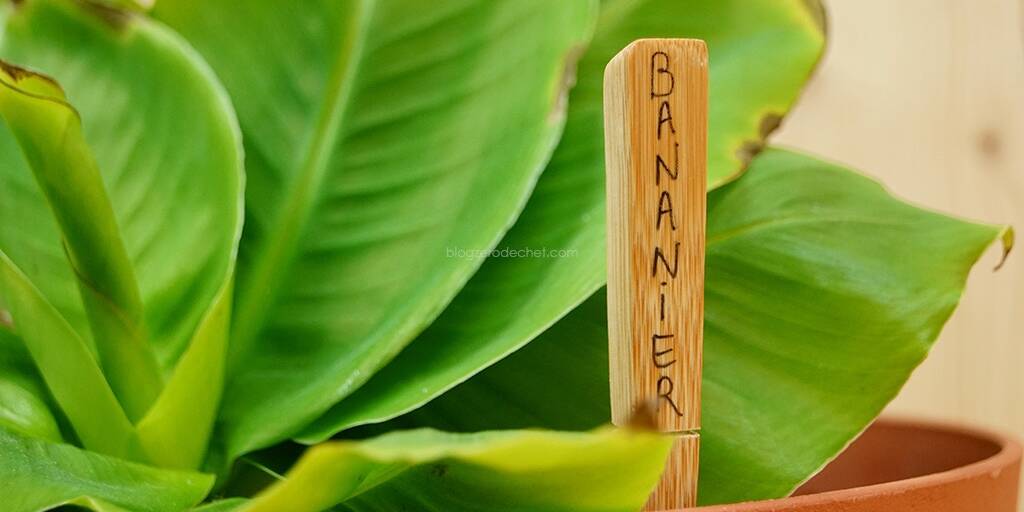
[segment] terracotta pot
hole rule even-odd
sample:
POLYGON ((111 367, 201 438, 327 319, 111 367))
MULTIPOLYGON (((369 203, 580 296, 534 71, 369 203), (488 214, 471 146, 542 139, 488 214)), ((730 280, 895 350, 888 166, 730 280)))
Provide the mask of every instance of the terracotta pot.
POLYGON ((927 423, 879 420, 819 474, 805 484, 790 498, 730 505, 708 506, 689 510, 696 512, 997 512, 1016 512, 1022 448, 1017 442, 1002 436, 975 430, 927 423))

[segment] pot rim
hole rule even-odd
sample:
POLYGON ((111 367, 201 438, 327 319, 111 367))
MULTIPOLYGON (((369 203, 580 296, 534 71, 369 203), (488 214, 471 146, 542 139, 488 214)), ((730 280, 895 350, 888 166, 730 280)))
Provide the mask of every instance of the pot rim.
POLYGON ((769 500, 730 504, 711 505, 688 510, 707 512, 742 512, 748 510, 764 510, 765 505, 776 505, 789 507, 826 501, 839 502, 862 498, 866 495, 876 495, 902 493, 926 488, 942 486, 951 482, 966 480, 988 474, 998 474, 1022 458, 1022 445, 1012 437, 994 431, 954 422, 909 418, 902 416, 884 416, 875 422, 882 426, 940 432, 987 441, 1000 447, 996 453, 986 458, 944 471, 898 480, 863 486, 769 500))

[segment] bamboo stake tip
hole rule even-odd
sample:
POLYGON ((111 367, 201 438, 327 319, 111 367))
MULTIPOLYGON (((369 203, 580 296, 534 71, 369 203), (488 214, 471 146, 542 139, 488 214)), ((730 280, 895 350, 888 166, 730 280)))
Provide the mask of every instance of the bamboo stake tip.
POLYGON ((701 39, 687 38, 645 38, 635 40, 630 43, 619 52, 610 60, 609 64, 636 52, 648 52, 652 49, 662 48, 667 49, 681 49, 682 53, 690 58, 692 63, 706 68, 708 60, 708 51, 706 41, 701 39))

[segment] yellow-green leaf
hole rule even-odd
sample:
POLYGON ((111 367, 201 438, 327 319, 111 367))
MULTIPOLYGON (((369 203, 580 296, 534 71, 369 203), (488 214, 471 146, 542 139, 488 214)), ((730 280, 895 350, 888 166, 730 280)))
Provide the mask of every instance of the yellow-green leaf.
POLYGON ((392 433, 371 440, 329 442, 310 449, 283 480, 236 510, 251 512, 318 512, 338 504, 351 512, 394 510, 478 512, 494 510, 532 512, 634 512, 640 509, 660 477, 672 438, 652 433, 644 434, 606 428, 592 433, 575 433, 532 431, 491 432, 476 434, 451 434, 428 430, 392 433))

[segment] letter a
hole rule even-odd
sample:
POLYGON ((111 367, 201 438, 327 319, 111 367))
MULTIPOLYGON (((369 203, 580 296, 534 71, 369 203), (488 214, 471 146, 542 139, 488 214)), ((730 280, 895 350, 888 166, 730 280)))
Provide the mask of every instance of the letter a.
POLYGON ((676 226, 674 221, 672 200, 670 194, 666 191, 662 191, 659 200, 658 212, 656 222, 656 229, 659 229, 662 221, 662 216, 666 214, 668 215, 670 225, 672 230, 676 230, 676 226))
POLYGON ((659 108, 657 132, 657 137, 660 141, 662 132, 662 125, 667 122, 672 135, 676 133, 674 126, 672 115, 669 102, 663 100, 659 108))

